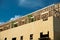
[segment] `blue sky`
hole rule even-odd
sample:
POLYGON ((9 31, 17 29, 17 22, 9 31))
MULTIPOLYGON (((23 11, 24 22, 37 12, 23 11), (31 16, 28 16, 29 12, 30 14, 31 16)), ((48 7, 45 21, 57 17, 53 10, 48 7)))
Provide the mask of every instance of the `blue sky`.
POLYGON ((56 3, 60 2, 60 0, 0 0, 0 23, 2 23, 6 22, 10 20, 14 20, 13 19, 27 14, 37 10, 45 7, 54 3, 56 3))

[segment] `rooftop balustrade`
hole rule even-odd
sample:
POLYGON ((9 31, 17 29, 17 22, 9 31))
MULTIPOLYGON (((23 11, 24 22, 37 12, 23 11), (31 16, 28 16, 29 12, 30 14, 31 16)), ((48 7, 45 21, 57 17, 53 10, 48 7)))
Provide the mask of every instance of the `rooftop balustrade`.
POLYGON ((58 16, 56 15, 60 16, 60 3, 56 4, 54 4, 50 6, 44 8, 36 11, 32 13, 22 17, 14 21, 9 22, 2 25, 0 25, 0 32, 5 30, 9 30, 7 29, 18 27, 23 25, 26 24, 33 22, 38 20, 43 19, 43 21, 47 21, 48 19, 48 17, 53 16, 58 16), (58 14, 57 15, 57 13, 58 13, 58 14))

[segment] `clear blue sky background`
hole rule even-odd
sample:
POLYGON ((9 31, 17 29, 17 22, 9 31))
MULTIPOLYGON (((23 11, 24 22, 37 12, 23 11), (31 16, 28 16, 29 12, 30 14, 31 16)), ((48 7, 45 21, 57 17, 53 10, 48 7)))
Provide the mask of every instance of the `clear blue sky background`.
POLYGON ((16 15, 16 16, 20 15, 21 16, 25 15, 34 11, 42 8, 52 4, 55 3, 56 3, 60 2, 60 0, 0 0, 0 22, 5 22, 9 20, 16 15))

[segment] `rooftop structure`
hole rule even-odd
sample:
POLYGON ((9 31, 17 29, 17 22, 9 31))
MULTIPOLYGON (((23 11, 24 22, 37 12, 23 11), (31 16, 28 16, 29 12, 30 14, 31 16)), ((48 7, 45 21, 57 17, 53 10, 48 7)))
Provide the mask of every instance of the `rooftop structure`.
POLYGON ((0 31, 6 30, 12 28, 14 28, 14 25, 11 24, 15 24, 16 26, 20 26, 28 23, 42 19, 43 19, 43 22, 45 17, 48 19, 48 17, 53 16, 57 16, 55 14, 57 13, 51 13, 54 12, 59 12, 57 14, 60 15, 59 13, 60 6, 59 2, 58 4, 53 4, 44 8, 38 10, 34 12, 28 14, 17 19, 13 21, 8 22, 1 25, 0 26, 0 31), (32 20, 31 21, 31 19, 32 19, 32 20))

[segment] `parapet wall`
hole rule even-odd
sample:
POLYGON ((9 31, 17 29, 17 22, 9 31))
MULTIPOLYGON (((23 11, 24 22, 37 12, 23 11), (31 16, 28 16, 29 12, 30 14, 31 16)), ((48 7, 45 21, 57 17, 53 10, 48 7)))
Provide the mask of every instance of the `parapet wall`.
POLYGON ((12 28, 24 25, 25 24, 27 24, 41 19, 44 21, 48 20, 48 17, 54 16, 57 17, 55 16, 60 16, 59 12, 60 14, 60 3, 56 4, 54 4, 44 8, 31 13, 31 14, 26 15, 14 21, 8 22, 2 25, 0 25, 0 31, 2 31, 12 28))

